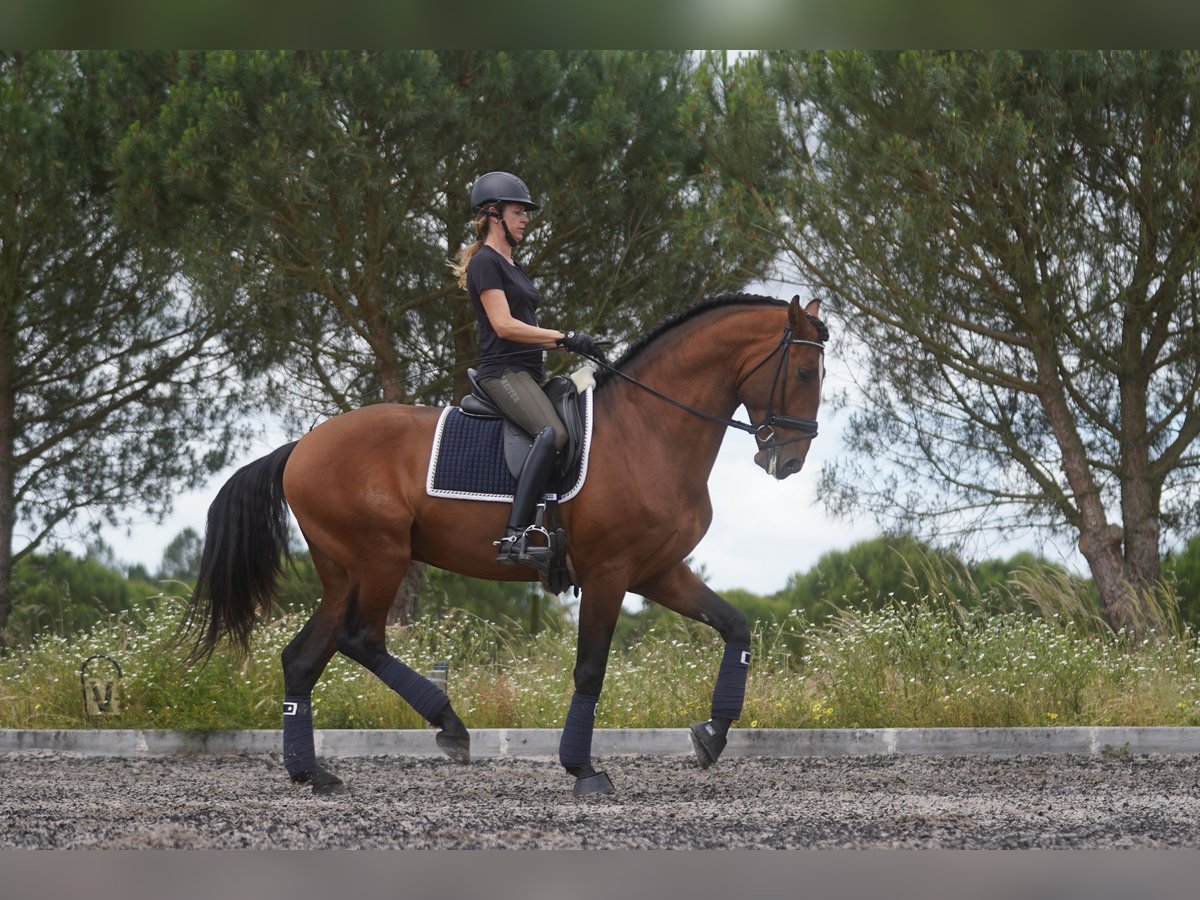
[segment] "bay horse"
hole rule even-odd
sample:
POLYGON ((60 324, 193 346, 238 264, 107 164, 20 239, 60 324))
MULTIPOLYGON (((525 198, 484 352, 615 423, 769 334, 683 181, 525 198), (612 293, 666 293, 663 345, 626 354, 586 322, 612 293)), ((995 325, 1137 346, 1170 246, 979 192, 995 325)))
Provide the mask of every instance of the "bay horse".
MULTIPOLYGON (((661 324, 602 374, 593 396, 594 426, 586 480, 576 497, 562 505, 571 572, 581 591, 573 694, 560 743, 560 763, 575 779, 574 794, 612 793, 611 779, 591 765, 594 713, 601 693, 613 632, 627 591, 715 628, 725 647, 713 690, 711 718, 690 728, 701 767, 714 764, 724 748, 731 723, 741 715, 750 656, 750 629, 744 615, 706 586, 683 562, 706 532, 713 514, 706 484, 727 427, 733 426, 756 435, 755 462, 778 480, 800 471, 815 435, 827 331, 818 317, 820 304, 733 293, 708 299, 661 324), (730 418, 741 404, 749 413, 749 424, 730 418)), ((534 581, 535 570, 497 564, 493 538, 502 532, 508 511, 503 504, 429 497, 425 487, 439 408, 379 403, 329 418, 301 438, 238 470, 221 489, 209 509, 200 573, 182 629, 194 642, 190 661, 203 660, 226 636, 244 653, 260 611, 268 614, 287 545, 289 506, 299 525, 322 583, 323 595, 311 617, 281 654, 285 685, 283 728, 284 763, 291 778, 319 793, 343 792, 344 783, 315 759, 310 692, 334 653, 339 651, 374 672, 437 729, 436 744, 454 761, 469 762, 470 735, 442 690, 388 653, 384 620, 412 560, 481 579, 534 581)))

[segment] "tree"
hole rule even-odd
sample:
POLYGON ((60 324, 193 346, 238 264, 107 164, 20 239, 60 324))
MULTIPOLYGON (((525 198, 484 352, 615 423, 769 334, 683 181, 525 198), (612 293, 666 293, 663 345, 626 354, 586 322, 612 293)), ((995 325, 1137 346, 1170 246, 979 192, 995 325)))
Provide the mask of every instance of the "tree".
POLYGON ((15 567, 12 581, 13 611, 7 630, 14 644, 27 642, 37 634, 52 633, 69 636, 93 627, 106 616, 133 608, 138 602, 157 595, 159 591, 149 583, 124 577, 111 566, 103 553, 96 555, 90 550, 82 559, 60 548, 46 553, 25 554, 15 567))
MULTIPOLYGON (((773 250, 748 223, 763 212, 744 191, 724 189, 707 160, 704 139, 720 137, 720 96, 707 90, 715 60, 701 63, 685 52, 386 52, 217 53, 180 56, 163 117, 134 131, 122 147, 127 195, 137 216, 176 236, 202 271, 225 282, 234 270, 250 321, 246 335, 274 370, 275 397, 294 426, 371 402, 447 403, 467 392, 466 368, 478 358, 473 311, 447 265, 469 235, 468 189, 476 176, 497 168, 522 172, 545 207, 519 254, 544 294, 541 316, 546 323, 605 332, 620 343, 708 293, 737 288, 761 274, 773 250)), ((415 597, 402 590, 400 620, 411 619, 415 597)))
POLYGON ((789 260, 858 340, 861 392, 845 434, 851 453, 825 470, 825 493, 836 508, 863 507, 900 526, 929 533, 1030 527, 1077 536, 1112 626, 1140 631, 1148 620, 1164 534, 1187 534, 1196 525, 1200 420, 1200 252, 1200 56, 1194 53, 770 53, 765 61, 791 152, 789 189, 777 200, 789 260))
POLYGON ((794 573, 777 596, 786 598, 788 607, 805 610, 811 619, 818 621, 834 612, 836 608, 863 604, 875 608, 885 605, 891 596, 901 591, 912 579, 909 575, 923 573, 929 559, 943 560, 942 554, 908 534, 875 538, 857 543, 845 550, 835 550, 824 553, 807 573, 794 573))
POLYGON ((708 70, 687 53, 395 52, 212 53, 180 58, 161 123, 140 127, 122 146, 131 212, 181 241, 213 276, 237 268, 243 301, 255 311, 254 336, 281 367, 276 387, 291 405, 296 424, 309 425, 313 416, 377 401, 443 403, 466 391, 465 368, 478 356, 472 310, 447 263, 470 236, 467 191, 476 176, 496 167, 521 171, 546 205, 519 254, 544 292, 542 317, 628 339, 705 294, 740 287, 762 273, 773 251, 746 224, 758 207, 719 185, 707 163, 702 138, 718 131, 719 108, 703 94, 708 70))
POLYGON ((786 586, 772 598, 789 608, 803 610, 816 622, 840 608, 862 605, 880 609, 896 597, 946 595, 966 607, 997 600, 1005 609, 1014 596, 1012 580, 1017 572, 1054 573, 1065 578, 1062 568, 1027 552, 1020 552, 1007 559, 986 559, 969 563, 962 560, 952 551, 936 548, 908 534, 887 535, 858 542, 844 550, 833 550, 822 555, 810 570, 790 576, 786 586))
POLYGON ((203 549, 203 539, 195 529, 186 527, 174 537, 164 550, 162 559, 155 577, 160 580, 174 580, 193 584, 198 576, 203 549))
POLYGON ((240 406, 227 392, 230 374, 219 339, 220 315, 194 299, 168 251, 148 249, 117 216, 112 160, 116 144, 129 122, 152 113, 160 77, 152 65, 128 68, 110 54, 44 52, 0 54, 0 126, 5 148, 0 158, 0 646, 12 608, 12 568, 62 528, 116 521, 127 508, 163 513, 176 489, 195 485, 206 473, 221 467, 236 441, 230 422, 240 406))

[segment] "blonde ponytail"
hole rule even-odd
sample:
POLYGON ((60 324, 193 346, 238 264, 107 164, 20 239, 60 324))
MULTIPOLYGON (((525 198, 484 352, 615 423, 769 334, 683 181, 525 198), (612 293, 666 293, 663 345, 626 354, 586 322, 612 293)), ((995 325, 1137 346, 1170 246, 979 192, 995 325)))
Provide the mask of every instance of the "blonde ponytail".
POLYGON ((459 251, 456 261, 452 261, 450 265, 457 279, 458 286, 465 290, 467 286, 467 270, 471 259, 482 247, 487 234, 489 216, 485 213, 480 213, 473 223, 477 239, 471 244, 459 251))

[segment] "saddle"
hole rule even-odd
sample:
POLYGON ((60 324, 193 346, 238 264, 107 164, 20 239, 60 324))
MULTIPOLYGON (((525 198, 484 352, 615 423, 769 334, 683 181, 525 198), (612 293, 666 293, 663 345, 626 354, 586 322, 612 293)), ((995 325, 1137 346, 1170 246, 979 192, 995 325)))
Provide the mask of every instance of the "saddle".
MULTIPOLYGON (((584 427, 580 411, 579 389, 574 379, 557 375, 544 385, 543 389, 567 431, 568 440, 557 458, 552 480, 566 479, 580 465, 584 442, 584 427)), ((478 381, 476 369, 468 369, 468 377, 472 386, 472 393, 461 398, 459 409, 466 416, 485 419, 498 419, 502 421, 502 441, 505 463, 514 480, 519 477, 534 440, 523 429, 504 417, 503 412, 494 404, 478 381)), ((547 568, 541 575, 542 583, 553 593, 561 593, 569 588, 576 588, 567 559, 567 538, 558 506, 558 494, 548 493, 538 505, 532 528, 541 533, 553 553, 547 568)))
MULTIPOLYGON (((574 380, 566 376, 555 376, 544 385, 543 389, 567 431, 568 441, 557 457, 554 472, 558 478, 565 478, 579 463, 583 442, 583 428, 578 399, 578 388, 574 380)), ((514 423, 504 418, 502 411, 493 403, 477 379, 477 372, 474 368, 466 370, 473 392, 463 397, 459 404, 460 411, 471 417, 503 420, 503 449, 506 464, 514 479, 519 477, 534 439, 514 423)))

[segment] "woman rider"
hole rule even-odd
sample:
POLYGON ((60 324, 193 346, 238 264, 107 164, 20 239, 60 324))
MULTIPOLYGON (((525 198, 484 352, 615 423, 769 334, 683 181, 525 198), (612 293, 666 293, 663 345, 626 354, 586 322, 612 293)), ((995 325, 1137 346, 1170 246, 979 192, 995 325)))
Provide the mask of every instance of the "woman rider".
POLYGON ((591 335, 541 327, 536 319, 540 295, 521 265, 512 258, 512 251, 525 237, 531 211, 539 210, 523 180, 507 172, 486 173, 475 182, 470 193, 476 241, 461 252, 455 269, 460 285, 468 291, 475 308, 481 356, 476 379, 503 413, 535 439, 515 489, 512 510, 504 536, 497 542, 499 563, 528 565, 546 571, 551 551, 546 546, 529 546, 526 533, 533 521, 534 509, 545 490, 557 453, 567 441, 567 432, 541 387, 545 380, 544 349, 558 347, 593 356, 600 352, 600 345, 591 335))

